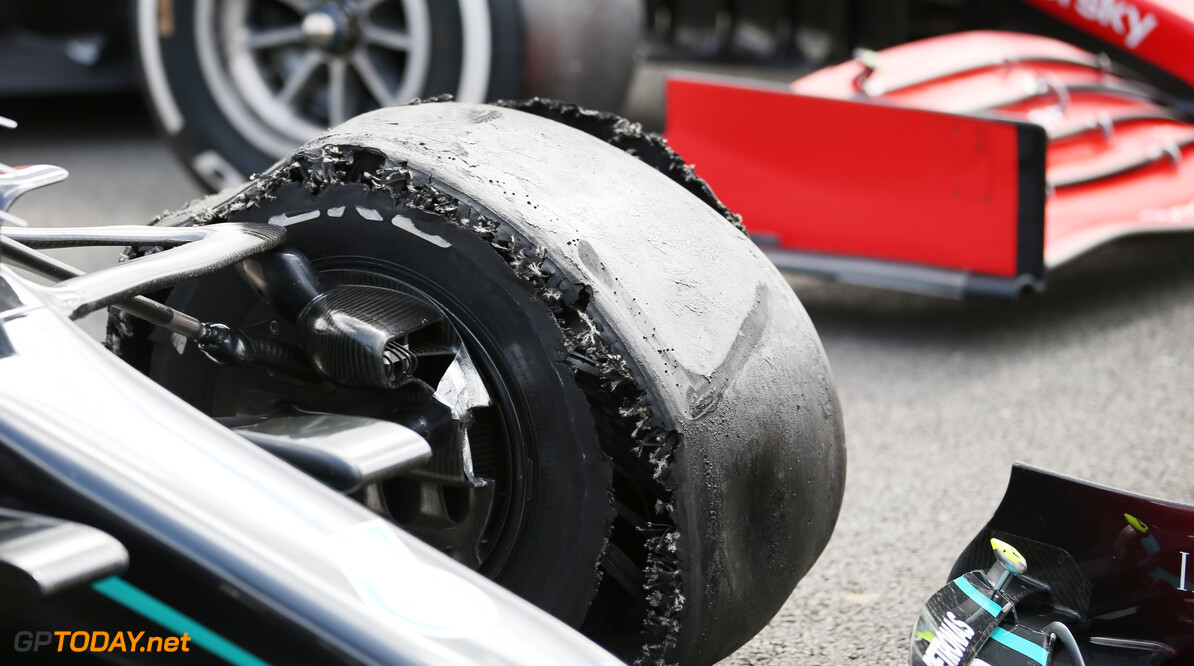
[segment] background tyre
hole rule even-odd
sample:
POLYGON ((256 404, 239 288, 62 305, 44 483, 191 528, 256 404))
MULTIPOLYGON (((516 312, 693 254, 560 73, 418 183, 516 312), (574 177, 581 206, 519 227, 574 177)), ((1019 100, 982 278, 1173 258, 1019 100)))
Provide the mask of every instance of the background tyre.
POLYGON ((558 97, 602 108, 617 108, 624 94, 644 19, 640 0, 174 0, 137 0, 136 30, 140 69, 154 115, 189 170, 209 189, 216 190, 242 182, 327 128, 368 110, 446 94, 463 101, 530 96, 558 97))
MULTIPOLYGON (((810 321, 786 282, 743 233, 713 208, 663 173, 588 134, 524 112, 481 105, 423 104, 369 113, 322 137, 235 194, 199 203, 163 220, 164 225, 253 220, 288 225, 292 239, 330 278, 420 294, 448 314, 491 396, 506 392, 512 399, 494 401, 508 437, 488 439, 522 470, 504 477, 512 498, 493 515, 523 517, 479 531, 516 544, 499 560, 473 564, 523 596, 570 622, 628 661, 711 664, 743 644, 769 621, 824 548, 836 520, 844 485, 845 456, 840 410, 823 352, 810 321)), ((214 367, 163 336, 153 348, 152 376, 209 412, 250 414, 292 406, 383 415, 386 401, 365 392, 302 386, 255 370, 214 367)), ((229 320, 266 336, 290 334, 234 276, 224 275, 176 288, 168 302, 203 318, 229 320)))

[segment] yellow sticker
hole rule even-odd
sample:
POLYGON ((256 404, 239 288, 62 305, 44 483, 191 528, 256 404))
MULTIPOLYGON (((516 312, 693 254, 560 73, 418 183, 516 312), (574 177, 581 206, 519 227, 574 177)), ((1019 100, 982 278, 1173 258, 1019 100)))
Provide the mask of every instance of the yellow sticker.
POLYGON ((1134 529, 1143 534, 1147 533, 1149 529, 1148 526, 1137 518, 1129 514, 1125 513, 1123 515, 1126 520, 1134 529))

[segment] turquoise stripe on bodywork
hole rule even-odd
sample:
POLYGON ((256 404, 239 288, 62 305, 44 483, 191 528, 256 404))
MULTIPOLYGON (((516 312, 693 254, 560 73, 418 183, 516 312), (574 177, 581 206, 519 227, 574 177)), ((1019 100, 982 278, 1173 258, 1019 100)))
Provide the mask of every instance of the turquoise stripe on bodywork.
POLYGON ((1035 661, 1043 666, 1047 664, 1048 654, 1045 648, 1020 636, 996 627, 989 638, 1035 661))
POLYGON ((1003 609, 996 603, 985 596, 977 589, 963 576, 954 580, 953 583, 960 589, 973 601, 986 611, 993 617, 998 617, 1003 609))
POLYGON ((268 664, 218 634, 131 584, 117 577, 110 577, 93 584, 92 589, 156 623, 178 636, 189 634, 192 643, 204 649, 234 666, 268 666, 268 664))

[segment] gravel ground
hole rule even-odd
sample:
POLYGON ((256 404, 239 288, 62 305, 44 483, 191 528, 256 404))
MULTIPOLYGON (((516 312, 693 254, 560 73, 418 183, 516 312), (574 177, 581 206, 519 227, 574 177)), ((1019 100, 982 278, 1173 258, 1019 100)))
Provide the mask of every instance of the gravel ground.
MULTIPOLYGON (((942 584, 954 558, 997 506, 1013 460, 1142 493, 1194 503, 1192 421, 1194 297, 1194 238, 1160 236, 1116 244, 1053 274, 1046 295, 1014 302, 954 302, 792 278, 823 338, 842 399, 849 449, 847 496, 834 538, 819 562, 770 626, 724 664, 907 664, 907 635, 921 603, 942 584)), ((142 223, 200 193, 153 132, 136 98, 94 98, 4 105, 4 112, 23 122, 21 130, 0 135, 0 159, 6 163, 51 162, 67 167, 74 174, 68 183, 26 196, 13 211, 43 224, 142 223)), ((63 256, 90 269, 111 260, 110 253, 63 256)), ((97 334, 103 323, 92 320, 86 325, 97 334)))

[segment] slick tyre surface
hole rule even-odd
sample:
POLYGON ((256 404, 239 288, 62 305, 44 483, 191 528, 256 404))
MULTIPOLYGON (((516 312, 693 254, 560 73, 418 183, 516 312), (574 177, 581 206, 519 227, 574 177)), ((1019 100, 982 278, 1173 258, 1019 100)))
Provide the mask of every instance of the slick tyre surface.
POLYGON ((465 102, 514 97, 547 96, 615 110, 624 96, 644 21, 640 0, 371 0, 355 3, 314 0, 137 0, 135 27, 140 72, 153 115, 191 173, 212 192, 243 182, 321 131, 359 113, 420 98, 448 95, 465 102))
MULTIPOLYGON (((458 299, 481 312, 472 322, 497 371, 513 377, 515 348, 529 360, 511 392, 528 391, 537 396, 517 415, 535 419, 528 467, 538 471, 525 525, 503 571, 495 579, 578 627, 624 659, 649 663, 710 664, 730 653, 765 626, 825 547, 836 520, 844 487, 845 455, 840 408, 823 351, 808 316, 783 278, 740 230, 698 197, 647 164, 581 131, 517 110, 480 105, 437 103, 381 110, 356 119, 319 138, 240 191, 204 201, 162 220, 163 224, 245 221, 288 223, 292 240, 324 267, 337 256, 367 257, 405 271, 446 301, 458 299)), ((170 302, 207 318, 238 300, 201 282, 175 290, 170 302)), ((154 376, 195 403, 195 375, 162 371, 185 357, 164 341, 154 351, 154 376)))

